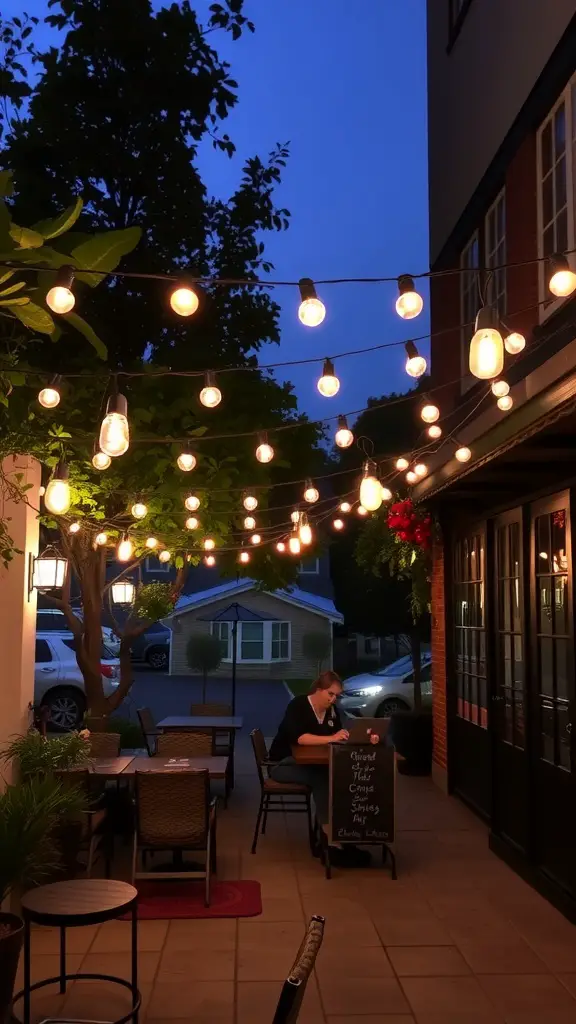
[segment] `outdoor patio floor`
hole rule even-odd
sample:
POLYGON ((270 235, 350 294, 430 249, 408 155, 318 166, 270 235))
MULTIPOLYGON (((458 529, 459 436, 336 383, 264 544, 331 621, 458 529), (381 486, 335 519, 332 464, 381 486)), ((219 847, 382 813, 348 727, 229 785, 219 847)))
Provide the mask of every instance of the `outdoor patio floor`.
MULTIPOLYGON (((139 924, 140 974, 143 1008, 140 1019, 148 1024, 173 1021, 191 1024, 271 1024, 281 984, 290 967, 311 913, 326 916, 325 938, 300 1016, 301 1024, 573 1024, 576 1020, 576 929, 488 850, 486 828, 456 800, 445 798, 429 779, 398 778, 397 847, 399 878, 395 883, 379 865, 367 870, 335 870, 331 881, 325 881, 320 863, 309 856, 302 815, 272 815, 255 857, 249 851, 257 804, 255 772, 244 755, 240 760, 237 784, 228 809, 219 813, 219 877, 258 879, 262 884, 263 913, 260 917, 234 920, 145 921, 139 924)), ((69 969, 129 975, 129 924, 116 922, 97 927, 69 931, 69 969)), ((126 996, 100 983, 78 982, 64 998, 46 991, 33 999, 35 1022, 56 1013, 68 1018, 113 1019, 126 1012, 126 996)), ((33 930, 33 979, 57 973, 57 934, 47 929, 33 930)))

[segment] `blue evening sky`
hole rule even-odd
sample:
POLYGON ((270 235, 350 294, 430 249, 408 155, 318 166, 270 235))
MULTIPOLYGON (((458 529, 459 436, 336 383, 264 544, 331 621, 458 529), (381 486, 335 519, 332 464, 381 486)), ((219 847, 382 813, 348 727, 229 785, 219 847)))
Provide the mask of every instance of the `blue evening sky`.
MULTIPOLYGON (((245 13, 256 23, 256 32, 236 42, 222 33, 214 33, 214 42, 239 84, 239 103, 224 127, 238 148, 233 160, 205 145, 201 155, 201 170, 211 192, 225 197, 235 189, 244 159, 256 153, 264 157, 277 141, 290 141, 291 156, 276 200, 293 214, 289 231, 266 237, 267 255, 275 265, 275 279, 395 276, 427 270, 428 262, 425 5, 421 0, 246 0, 245 13)), ((335 365, 342 384, 338 397, 327 401, 314 387, 325 355, 425 334, 429 329, 427 315, 405 324, 394 312, 396 285, 345 284, 318 288, 328 310, 324 324, 317 329, 304 328, 297 319, 298 290, 279 289, 276 294, 282 306, 282 342, 260 354, 264 363, 318 356, 318 364, 277 370, 278 378, 293 381, 301 408, 315 418, 363 408, 368 397, 408 388, 402 347, 342 360, 335 365)), ((2 15, 45 12, 44 0, 4 0, 2 15)), ((198 0, 196 7, 201 16, 208 10, 210 0, 198 0)), ((419 346, 427 355, 428 343, 419 346)))

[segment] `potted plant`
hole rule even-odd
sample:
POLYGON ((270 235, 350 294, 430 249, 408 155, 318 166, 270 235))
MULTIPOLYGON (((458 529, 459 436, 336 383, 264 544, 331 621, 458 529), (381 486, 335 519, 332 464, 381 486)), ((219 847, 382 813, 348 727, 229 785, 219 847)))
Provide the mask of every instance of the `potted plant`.
POLYGON ((207 674, 217 670, 222 660, 221 643, 217 637, 207 633, 200 633, 190 637, 187 644, 187 663, 192 670, 201 672, 203 681, 202 690, 202 703, 206 702, 207 674))
POLYGON ((27 734, 16 736, 5 750, 0 753, 0 758, 5 761, 17 762, 20 779, 88 766, 90 760, 89 732, 85 731, 80 733, 75 732, 46 738, 35 730, 30 730, 27 734))
MULTIPOLYGON (((60 853, 55 838, 56 828, 61 817, 81 813, 84 806, 84 797, 78 790, 62 786, 52 777, 32 777, 21 783, 7 786, 0 796, 0 907, 10 895, 29 888, 53 877, 61 864, 60 853)), ((6 1024, 10 1021, 13 991, 23 937, 23 922, 16 914, 0 911, 0 1024, 6 1024)))

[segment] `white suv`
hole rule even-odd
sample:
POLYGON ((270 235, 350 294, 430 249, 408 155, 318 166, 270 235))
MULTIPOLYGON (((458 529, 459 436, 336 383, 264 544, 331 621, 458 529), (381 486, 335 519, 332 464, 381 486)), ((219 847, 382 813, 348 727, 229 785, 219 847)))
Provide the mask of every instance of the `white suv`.
MULTIPOLYGON (((50 708, 50 722, 59 729, 66 730, 81 728, 86 705, 83 677, 76 660, 74 635, 45 632, 37 633, 36 640, 34 694, 34 703, 50 708)), ((104 696, 108 696, 117 689, 119 682, 119 661, 103 644, 101 654, 101 670, 104 696)))
MULTIPOLYGON (((70 628, 62 611, 58 609, 38 608, 37 612, 36 625, 37 633, 53 632, 68 635, 70 632, 70 628)), ((120 639, 110 627, 102 626, 102 633, 103 641, 108 649, 115 657, 119 655, 120 647, 120 639)), ((74 613, 82 620, 82 609, 74 608, 74 613)))

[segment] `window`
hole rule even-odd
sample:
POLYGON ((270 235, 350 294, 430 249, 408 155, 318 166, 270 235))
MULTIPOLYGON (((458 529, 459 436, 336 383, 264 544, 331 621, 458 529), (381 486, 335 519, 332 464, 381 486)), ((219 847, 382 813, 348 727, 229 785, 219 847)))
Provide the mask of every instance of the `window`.
POLYGON ((287 622, 272 622, 271 650, 271 660, 289 660, 290 634, 290 624, 287 622))
POLYGON ((35 648, 35 663, 46 663, 52 661, 52 654, 49 645, 46 640, 38 639, 37 638, 35 648))
MULTIPOLYGON (((238 662, 262 662, 289 661, 291 657, 291 623, 282 621, 239 621, 237 625, 236 653, 238 662)), ((228 662, 232 661, 232 622, 212 622, 211 627, 212 634, 218 637, 221 643, 222 659, 228 662)))
POLYGON ((464 391, 473 384, 475 379, 469 373, 468 353, 473 330, 472 325, 478 312, 479 304, 479 241, 478 232, 475 233, 461 253, 460 264, 462 271, 460 275, 460 302, 461 322, 463 326, 461 330, 461 364, 463 381, 462 387, 464 391))
POLYGON ((497 711, 500 718, 497 729, 502 741, 520 749, 524 749, 525 739, 523 631, 522 626, 522 594, 521 523, 519 519, 496 527, 496 563, 497 593, 496 610, 498 670, 497 675, 497 711))
POLYGON ((485 564, 484 535, 478 532, 458 541, 455 547, 453 572, 454 584, 455 650, 457 690, 457 716, 481 728, 487 728, 487 683, 486 678, 484 580, 485 564))
POLYGON ((171 567, 169 562, 160 562, 158 558, 153 556, 150 556, 145 559, 144 567, 147 572, 156 573, 165 573, 169 572, 171 567))
MULTIPOLYGON (((110 660, 115 658, 115 657, 106 646, 102 644, 100 655, 101 660, 110 660)), ((62 639, 63 644, 72 651, 76 653, 76 641, 73 637, 72 639, 62 639)))
POLYGON ((264 622, 242 622, 240 625, 240 660, 244 661, 259 660, 264 660, 264 622))
POLYGON ((489 210, 485 220, 485 264, 487 268, 501 267, 488 275, 486 292, 487 302, 496 309, 500 317, 504 317, 506 313, 506 270, 502 267, 506 260, 505 205, 505 190, 503 189, 489 210))
POLYGON ((222 660, 231 660, 231 639, 232 623, 228 622, 212 622, 212 634, 218 638, 220 642, 222 660))
MULTIPOLYGON (((538 132, 538 212, 539 256, 544 257, 573 248, 575 243, 575 204, 574 199, 576 184, 576 80, 575 76, 538 132)), ((550 302, 542 310, 543 316, 555 302, 550 296, 547 285, 547 268, 545 263, 540 263, 540 296, 542 300, 550 298, 550 302)), ((574 269, 574 259, 572 254, 569 259, 574 269)))
POLYGON ((58 610, 51 611, 49 610, 42 610, 37 612, 36 623, 36 628, 38 632, 53 631, 69 631, 69 627, 66 621, 63 613, 58 610))
POLYGON ((300 562, 299 569, 299 574, 312 574, 319 575, 319 558, 311 557, 300 562))

